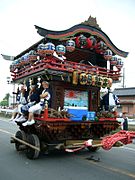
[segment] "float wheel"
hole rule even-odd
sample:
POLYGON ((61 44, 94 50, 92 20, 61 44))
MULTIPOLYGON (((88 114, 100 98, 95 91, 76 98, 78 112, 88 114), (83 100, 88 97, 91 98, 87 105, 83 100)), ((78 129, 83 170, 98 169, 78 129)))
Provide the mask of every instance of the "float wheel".
MULTIPOLYGON (((15 137, 21 140, 26 141, 26 133, 23 131, 17 131, 15 135, 15 137)), ((16 141, 15 142, 15 147, 17 151, 21 151, 23 149, 21 147, 26 145, 22 145, 20 142, 16 141)))
MULTIPOLYGON (((31 134, 27 136, 27 143, 28 143, 39 148, 40 148, 40 141, 37 135, 33 134, 31 134)), ((39 151, 27 146, 26 153, 27 158, 30 159, 37 159, 39 157, 40 151, 39 151)))

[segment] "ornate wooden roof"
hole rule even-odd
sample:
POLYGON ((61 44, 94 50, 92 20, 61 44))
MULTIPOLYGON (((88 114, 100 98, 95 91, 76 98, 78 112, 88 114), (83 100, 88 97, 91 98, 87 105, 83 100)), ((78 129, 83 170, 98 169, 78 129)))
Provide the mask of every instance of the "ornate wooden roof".
POLYGON ((22 52, 14 58, 15 62, 11 67, 11 71, 13 74, 15 81, 19 81, 27 77, 32 77, 36 75, 37 76, 41 74, 47 74, 51 75, 48 70, 51 70, 51 73, 57 70, 57 73, 64 73, 64 76, 67 77, 67 73, 72 74, 74 70, 78 69, 80 73, 84 71, 91 74, 97 74, 108 78, 112 78, 114 81, 118 81, 121 76, 121 68, 117 68, 116 70, 113 70, 113 65, 110 65, 110 70, 107 69, 107 61, 104 56, 105 51, 111 50, 113 56, 118 55, 122 57, 127 57, 128 53, 119 49, 114 45, 110 39, 101 29, 97 23, 96 19, 90 16, 88 20, 80 24, 74 26, 66 30, 60 31, 55 31, 46 29, 35 25, 35 29, 36 28, 39 35, 43 37, 41 40, 34 44, 30 47, 22 52), (64 55, 66 58, 62 64, 58 57, 54 55, 49 57, 45 55, 39 53, 38 50, 39 45, 43 44, 44 45, 49 42, 53 43, 56 47, 61 44, 65 46, 68 39, 74 39, 75 47, 74 51, 70 51, 66 50, 64 55), (88 41, 91 38, 95 39, 95 45, 87 47, 78 46, 77 39, 81 37, 84 36, 88 41), (105 50, 102 46, 102 51, 98 52, 98 43, 105 44, 105 50), (33 61, 30 61, 30 52, 32 50, 35 52, 33 61), (26 52, 29 56, 26 58, 26 52), (25 60, 23 59, 25 55, 25 60))
POLYGON ((56 40, 63 41, 61 40, 73 39, 79 34, 84 33, 86 37, 91 35, 95 36, 99 38, 105 42, 108 48, 110 48, 113 52, 113 53, 122 57, 127 57, 128 53, 128 52, 123 51, 119 49, 115 46, 107 35, 100 29, 98 28, 100 27, 95 24, 97 23, 93 23, 93 26, 89 25, 87 21, 81 24, 76 25, 66 30, 60 31, 56 31, 50 30, 40 27, 36 25, 35 26, 36 30, 37 29, 38 34, 46 38, 56 40), (97 27, 94 27, 95 26, 97 27))

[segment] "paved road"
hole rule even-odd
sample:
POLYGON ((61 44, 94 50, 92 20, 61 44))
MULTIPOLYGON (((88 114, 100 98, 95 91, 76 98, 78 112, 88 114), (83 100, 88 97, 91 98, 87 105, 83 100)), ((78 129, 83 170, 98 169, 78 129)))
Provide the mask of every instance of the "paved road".
POLYGON ((68 180, 100 180, 104 179, 105 180, 130 180, 135 179, 135 144, 128 145, 121 148, 114 148, 110 151, 106 151, 102 150, 102 149, 95 153, 90 153, 86 150, 72 154, 68 153, 60 153, 56 152, 48 155, 41 155, 40 159, 34 160, 28 160, 22 152, 16 152, 13 144, 10 144, 10 136, 15 133, 18 128, 16 125, 12 124, 7 121, 0 120, 0 180, 25 180, 29 179, 36 180, 68 180), (100 162, 96 162, 92 160, 87 160, 92 154, 96 159, 100 157, 100 162))

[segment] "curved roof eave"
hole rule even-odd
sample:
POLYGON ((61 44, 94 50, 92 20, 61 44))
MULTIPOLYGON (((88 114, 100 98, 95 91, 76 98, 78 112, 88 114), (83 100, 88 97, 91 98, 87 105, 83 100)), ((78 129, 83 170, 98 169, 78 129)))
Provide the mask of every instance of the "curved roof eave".
POLYGON ((63 39, 63 40, 69 37, 73 37, 75 34, 80 33, 89 33, 91 35, 97 36, 101 38, 106 44, 114 53, 115 54, 116 54, 122 57, 126 57, 128 56, 128 52, 123 51, 119 49, 115 46, 107 35, 101 30, 89 25, 79 24, 77 25, 76 25, 66 30, 60 31, 54 31, 45 29, 36 25, 35 26, 36 30, 37 29, 38 34, 44 37, 46 37, 52 39, 63 39))

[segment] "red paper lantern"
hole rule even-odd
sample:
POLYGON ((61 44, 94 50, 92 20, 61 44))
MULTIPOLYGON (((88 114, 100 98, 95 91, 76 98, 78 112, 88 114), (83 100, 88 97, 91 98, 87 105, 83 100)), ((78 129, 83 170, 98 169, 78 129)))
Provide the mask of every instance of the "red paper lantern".
POLYGON ((83 35, 78 36, 75 40, 76 44, 77 47, 82 48, 88 48, 92 47, 92 41, 88 38, 87 38, 83 35))
POLYGON ((96 38, 94 36, 90 36, 89 40, 90 38, 92 44, 91 46, 91 49, 94 49, 97 41, 96 42, 96 38))
POLYGON ((105 51, 107 47, 105 43, 103 41, 99 41, 95 46, 96 53, 100 54, 104 54, 105 51))

